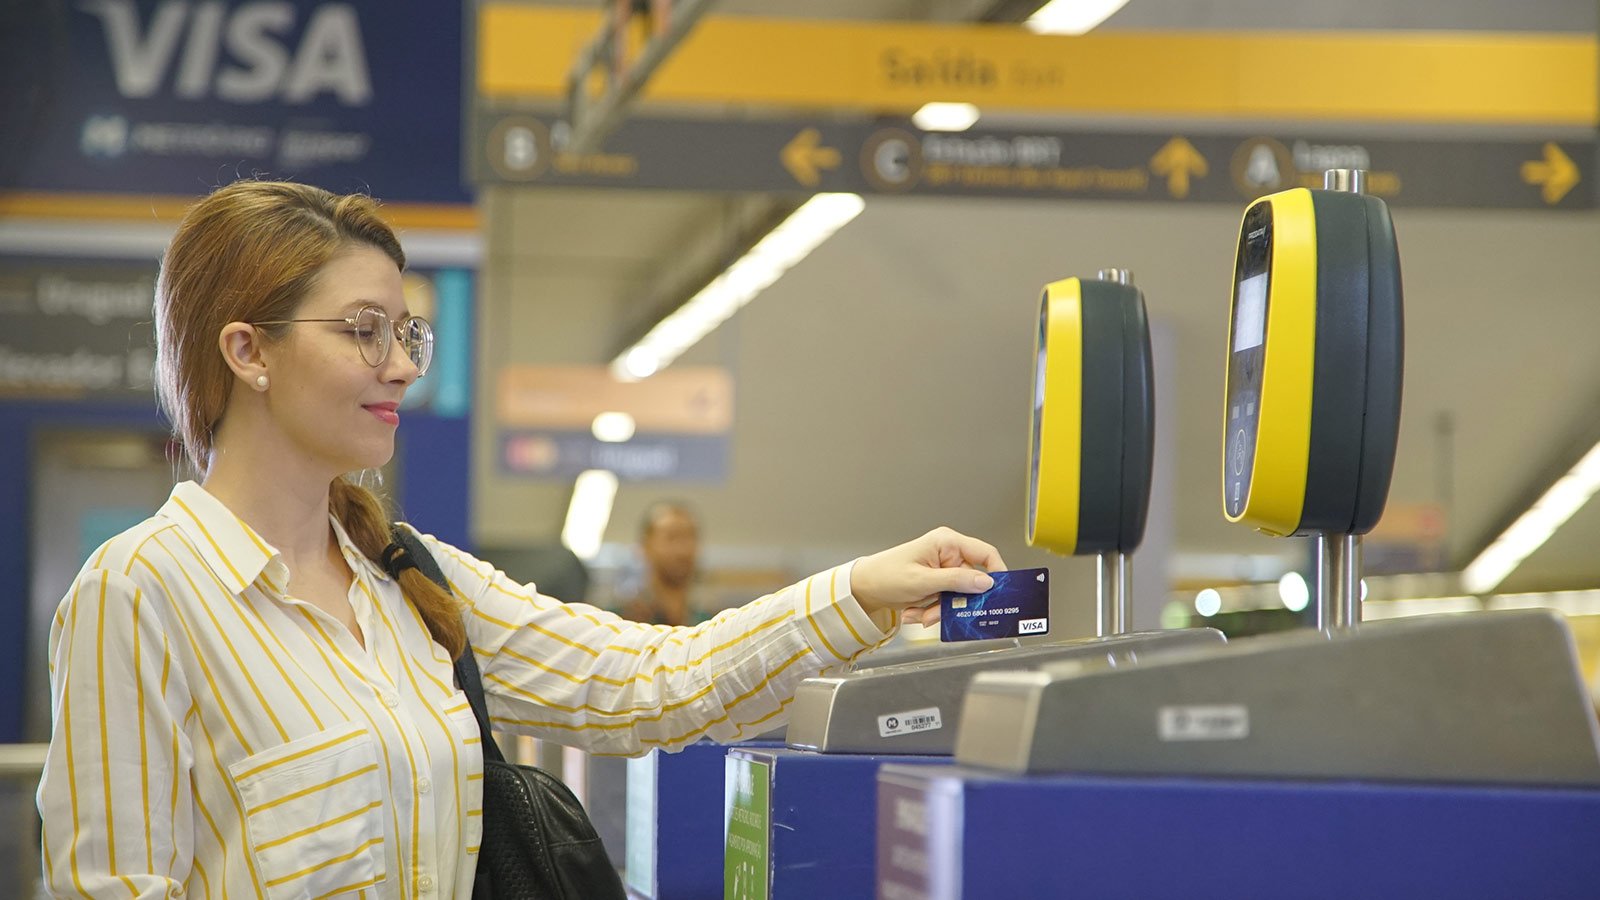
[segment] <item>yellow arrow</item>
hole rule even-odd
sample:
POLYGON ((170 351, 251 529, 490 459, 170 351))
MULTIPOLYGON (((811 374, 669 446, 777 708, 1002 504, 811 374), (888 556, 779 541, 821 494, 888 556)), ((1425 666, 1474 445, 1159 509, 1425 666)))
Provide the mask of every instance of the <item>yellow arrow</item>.
POLYGON ((821 135, 817 128, 809 127, 804 129, 782 149, 780 156, 781 162, 799 184, 809 187, 816 187, 820 181, 819 169, 834 169, 840 164, 840 154, 837 149, 820 145, 821 135))
POLYGON ((1524 161, 1521 167, 1521 177, 1528 185, 1542 185, 1542 198, 1548 204, 1555 205, 1579 182, 1580 176, 1577 166, 1555 142, 1546 142, 1543 147, 1544 159, 1524 161))
POLYGON ((1205 177, 1208 173, 1208 165, 1202 154, 1182 136, 1174 136, 1151 158, 1150 168, 1157 175, 1166 178, 1170 195, 1175 198, 1184 198, 1189 194, 1191 177, 1205 177))

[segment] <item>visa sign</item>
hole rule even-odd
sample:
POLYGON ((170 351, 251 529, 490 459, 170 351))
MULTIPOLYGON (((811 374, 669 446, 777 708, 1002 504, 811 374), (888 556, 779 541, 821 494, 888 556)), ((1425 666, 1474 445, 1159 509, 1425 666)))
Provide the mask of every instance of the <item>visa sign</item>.
POLYGON ((247 2, 233 6, 219 0, 162 0, 147 23, 141 21, 136 0, 83 0, 78 8, 100 20, 119 93, 125 98, 142 99, 157 95, 170 80, 172 94, 185 99, 215 98, 242 105, 276 100, 288 104, 306 104, 327 93, 346 106, 366 106, 372 98, 371 78, 356 10, 350 3, 328 2, 313 8, 296 44, 289 43, 299 17, 295 5, 287 2, 247 2))

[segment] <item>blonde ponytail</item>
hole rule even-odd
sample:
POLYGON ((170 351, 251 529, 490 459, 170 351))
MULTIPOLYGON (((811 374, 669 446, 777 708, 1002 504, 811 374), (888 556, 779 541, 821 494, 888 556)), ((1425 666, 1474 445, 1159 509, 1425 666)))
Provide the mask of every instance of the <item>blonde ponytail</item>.
MULTIPOLYGON (((341 477, 333 481, 330 491, 330 509, 362 554, 383 568, 383 551, 391 542, 390 519, 380 499, 370 491, 341 477)), ((448 651, 452 659, 460 655, 466 644, 460 605, 455 597, 414 568, 404 568, 397 579, 405 596, 419 612, 434 640, 448 651)))

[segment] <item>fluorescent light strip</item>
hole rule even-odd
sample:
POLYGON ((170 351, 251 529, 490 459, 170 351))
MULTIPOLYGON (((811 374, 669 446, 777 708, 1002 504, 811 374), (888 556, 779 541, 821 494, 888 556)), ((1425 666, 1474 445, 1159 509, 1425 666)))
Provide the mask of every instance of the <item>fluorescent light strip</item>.
POLYGON ((1499 595, 1489 599, 1488 608, 1494 610, 1519 609, 1552 609, 1569 616, 1600 615, 1600 592, 1590 590, 1544 593, 1499 595))
POLYGON ((865 203, 859 195, 847 193, 824 193, 813 196, 740 258, 611 363, 612 373, 621 380, 640 380, 664 368, 722 323, 860 213, 865 203))
POLYGON ((598 554, 611 513, 618 486, 617 476, 608 470, 596 469, 582 472, 577 477, 561 535, 561 542, 583 561, 590 561, 598 554))
POLYGON ((1079 35, 1090 31, 1125 6, 1128 0, 1051 0, 1035 12, 1023 25, 1031 31, 1042 34, 1079 35))
POLYGON ((1586 455, 1553 485, 1520 517, 1464 568, 1462 575, 1463 589, 1474 594, 1482 594, 1493 590, 1529 556, 1541 546, 1600 490, 1600 443, 1597 443, 1586 455))
POLYGON ((912 115, 911 120, 916 127, 925 131, 952 132, 964 131, 970 128, 978 121, 980 114, 979 108, 971 103, 930 102, 925 104, 912 115))
POLYGON ((1474 612, 1481 610, 1482 606, 1476 597, 1466 596, 1449 596, 1430 598, 1411 598, 1369 602, 1362 606, 1362 620, 1368 621, 1436 614, 1474 612))

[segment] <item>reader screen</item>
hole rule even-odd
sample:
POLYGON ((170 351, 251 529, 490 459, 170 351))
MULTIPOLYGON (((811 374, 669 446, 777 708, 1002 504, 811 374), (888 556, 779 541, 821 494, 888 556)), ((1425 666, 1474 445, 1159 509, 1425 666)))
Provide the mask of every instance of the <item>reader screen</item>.
POLYGON ((1238 284, 1238 295, 1234 313, 1235 332, 1232 350, 1236 353, 1263 344, 1264 337, 1267 282, 1267 272, 1244 278, 1238 284))
POLYGON ((1272 251, 1272 208, 1270 203, 1258 202, 1246 213, 1236 262, 1231 341, 1229 354, 1225 424, 1224 476, 1225 510, 1229 516, 1241 515, 1249 495, 1253 471, 1257 432, 1261 417, 1261 389, 1264 372, 1272 251))
POLYGON ((1032 421, 1030 487, 1028 499, 1028 536, 1031 541, 1033 525, 1036 517, 1041 446, 1041 430, 1045 393, 1049 299, 1047 291, 1042 299, 1037 344, 1037 352, 1035 372, 1035 394, 1032 421))

